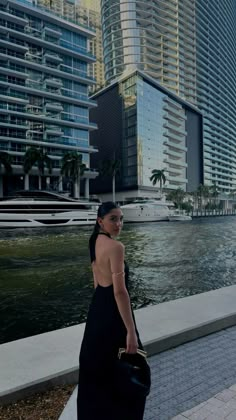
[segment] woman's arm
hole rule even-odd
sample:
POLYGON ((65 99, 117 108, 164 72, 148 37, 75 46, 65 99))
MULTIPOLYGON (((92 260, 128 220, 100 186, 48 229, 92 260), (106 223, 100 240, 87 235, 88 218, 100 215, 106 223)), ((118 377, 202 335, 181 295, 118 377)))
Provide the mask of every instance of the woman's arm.
POLYGON ((134 322, 131 310, 131 305, 129 295, 125 284, 124 261, 124 247, 121 243, 117 242, 110 250, 110 260, 112 276, 113 284, 114 294, 118 309, 127 330, 127 336, 126 349, 127 353, 136 353, 137 351, 138 345, 134 322))

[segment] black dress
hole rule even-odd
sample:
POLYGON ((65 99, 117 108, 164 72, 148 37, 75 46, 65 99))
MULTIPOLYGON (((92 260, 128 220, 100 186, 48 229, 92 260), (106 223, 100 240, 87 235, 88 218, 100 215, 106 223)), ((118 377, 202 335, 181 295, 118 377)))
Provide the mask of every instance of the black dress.
MULTIPOLYGON (((143 420, 145 404, 145 398, 136 400, 125 400, 118 395, 115 391, 113 369, 118 353, 120 347, 126 347, 126 338, 127 332, 117 306, 113 291, 113 285, 105 287, 98 285, 95 290, 89 310, 83 339, 80 354, 79 384, 77 402, 77 420, 143 420)), ((128 289, 128 267, 125 262, 125 280, 128 289)), ((143 348, 138 334, 137 327, 136 330, 139 344, 139 348, 143 348)))

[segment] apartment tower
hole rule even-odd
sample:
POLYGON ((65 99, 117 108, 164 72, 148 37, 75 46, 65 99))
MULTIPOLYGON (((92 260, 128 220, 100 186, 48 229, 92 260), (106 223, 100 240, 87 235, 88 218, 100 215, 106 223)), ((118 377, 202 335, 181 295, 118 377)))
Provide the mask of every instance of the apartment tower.
POLYGON ((150 1, 132 0, 101 0, 105 72, 105 80, 109 83, 115 80, 120 76, 137 69, 146 73, 181 98, 196 106, 203 113, 203 152, 204 184, 209 185, 216 184, 222 192, 228 193, 236 188, 236 128, 235 115, 236 107, 235 103, 236 91, 236 4, 234 0, 154 0, 150 1))
POLYGON ((94 91, 103 87, 105 83, 104 74, 104 67, 103 56, 102 39, 101 16, 100 0, 37 0, 37 5, 51 10, 55 13, 62 16, 66 19, 76 22, 81 25, 88 27, 94 30, 95 36, 89 40, 89 49, 96 58, 95 62, 89 64, 88 69, 90 76, 95 79, 96 83, 90 86, 90 91, 94 91))
MULTIPOLYGON (((0 149, 13 157, 13 174, 9 179, 6 175, 0 178, 0 194, 20 189, 39 188, 45 188, 46 177, 39 177, 38 169, 35 165, 28 175, 23 172, 23 161, 26 150, 31 147, 39 147, 53 160, 53 171, 48 180, 51 186, 58 190, 63 191, 62 179, 60 175, 61 160, 64 153, 68 151, 75 151, 81 154, 87 168, 83 179, 85 195, 89 196, 89 179, 96 176, 96 172, 90 170, 90 154, 96 152, 95 148, 90 146, 89 139, 89 131, 98 127, 89 121, 89 109, 97 104, 88 97, 89 86, 95 83, 88 73, 88 65, 96 60, 88 49, 89 41, 95 34, 92 30, 75 24, 26 0, 0 0, 0 29, 1 33, 0 46, 0 149)), ((59 9, 60 2, 56 5, 59 9)))

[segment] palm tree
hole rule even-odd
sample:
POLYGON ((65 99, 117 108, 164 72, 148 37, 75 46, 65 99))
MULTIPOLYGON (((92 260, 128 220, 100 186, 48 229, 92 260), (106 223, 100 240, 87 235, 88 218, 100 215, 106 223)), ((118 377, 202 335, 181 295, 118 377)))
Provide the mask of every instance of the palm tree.
POLYGON ((116 158, 113 159, 107 159, 103 160, 100 169, 100 174, 106 176, 111 176, 112 178, 112 199, 114 203, 115 201, 115 191, 116 175, 120 174, 121 162, 119 159, 114 159, 116 158))
POLYGON ((169 192, 166 198, 168 201, 172 201, 178 209, 182 207, 181 206, 183 203, 186 193, 180 188, 177 189, 169 192))
POLYGON ((12 160, 12 156, 7 153, 2 151, 1 153, 0 151, 0 196, 3 196, 3 184, 1 170, 1 168, 3 165, 5 172, 6 175, 10 175, 12 172, 12 165, 11 167, 12 160))
POLYGON ((47 166, 49 174, 53 173, 52 172, 52 161, 46 153, 44 153, 42 149, 34 147, 31 147, 26 150, 23 161, 23 168, 26 175, 25 182, 25 188, 27 191, 29 187, 28 182, 28 176, 29 172, 33 166, 37 165, 39 172, 39 189, 41 189, 41 177, 44 175, 45 165, 47 166))
POLYGON ((80 195, 80 180, 84 173, 86 168, 86 166, 82 161, 82 155, 77 153, 76 151, 73 151, 65 153, 62 159, 61 174, 65 176, 70 178, 74 186, 74 197, 79 199, 80 195))
POLYGON ((156 185, 157 181, 160 183, 160 194, 162 197, 162 185, 164 185, 166 181, 166 177, 164 173, 165 171, 165 169, 160 170, 156 169, 153 169, 152 172, 152 174, 150 178, 150 181, 152 181, 153 186, 156 185))

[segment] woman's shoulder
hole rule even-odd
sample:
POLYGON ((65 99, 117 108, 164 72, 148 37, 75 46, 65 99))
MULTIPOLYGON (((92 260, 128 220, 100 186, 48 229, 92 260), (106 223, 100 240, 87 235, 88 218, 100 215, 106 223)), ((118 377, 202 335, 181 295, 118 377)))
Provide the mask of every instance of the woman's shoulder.
POLYGON ((109 248, 109 249, 111 252, 115 252, 124 253, 125 249, 125 247, 123 243, 119 241, 113 239, 111 243, 110 241, 109 248))

